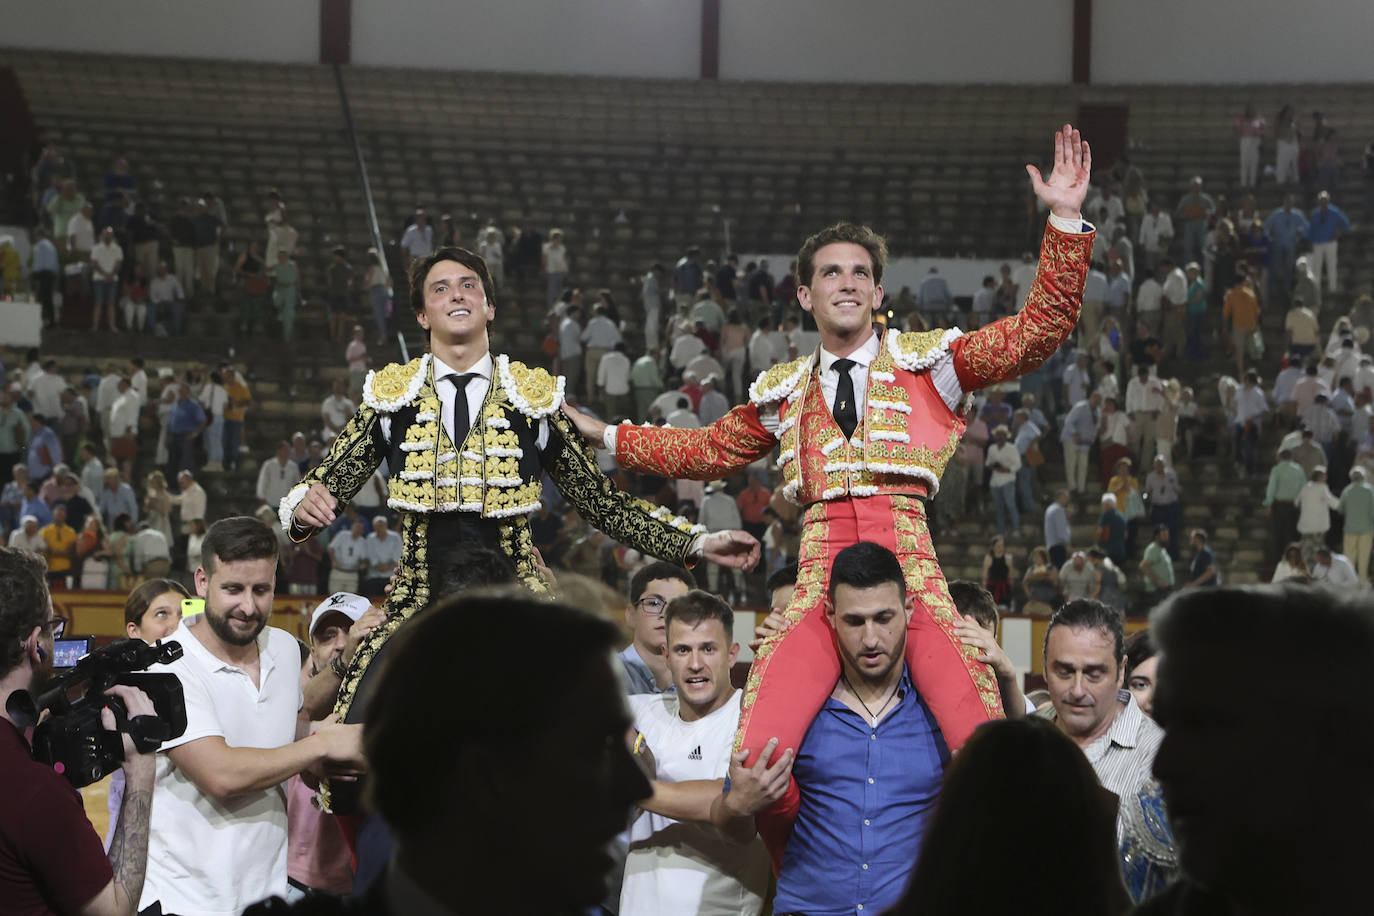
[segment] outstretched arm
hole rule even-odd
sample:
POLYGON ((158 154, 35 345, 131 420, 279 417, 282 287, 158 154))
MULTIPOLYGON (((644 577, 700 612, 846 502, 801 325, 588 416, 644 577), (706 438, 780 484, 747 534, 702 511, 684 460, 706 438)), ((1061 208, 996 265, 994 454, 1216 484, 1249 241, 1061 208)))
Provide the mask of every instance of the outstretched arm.
MULTIPOLYGON (((712 480, 723 478, 770 454, 777 440, 762 424, 756 405, 749 403, 734 408, 719 420, 703 428, 692 430, 650 426, 620 425, 611 430, 618 463, 627 470, 675 479, 712 480)), ((595 448, 612 442, 606 435, 607 425, 576 411, 564 404, 564 412, 595 448)))
POLYGON ((586 521, 615 540, 649 555, 681 565, 691 565, 689 552, 698 535, 705 533, 705 529, 615 487, 598 466, 594 456, 568 416, 559 411, 547 417, 549 440, 541 454, 542 463, 562 493, 586 521))
POLYGON ((1056 133, 1054 167, 1048 180, 1032 165, 1026 166, 1035 193, 1050 209, 1052 216, 1043 239, 1036 276, 1022 311, 952 341, 953 365, 964 392, 980 389, 1030 373, 1058 350, 1077 324, 1095 231, 1071 231, 1071 225, 1083 229, 1080 211, 1090 180, 1091 158, 1089 146, 1068 123, 1056 133))

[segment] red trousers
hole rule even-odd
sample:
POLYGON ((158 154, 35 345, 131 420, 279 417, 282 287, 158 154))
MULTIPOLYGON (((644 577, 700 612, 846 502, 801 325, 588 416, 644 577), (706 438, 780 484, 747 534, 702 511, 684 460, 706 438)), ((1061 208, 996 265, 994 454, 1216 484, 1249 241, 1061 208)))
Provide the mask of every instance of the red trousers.
MULTIPOLYGON (((805 510, 796 592, 785 613, 791 625, 785 632, 768 640, 758 649, 747 682, 735 747, 749 750, 748 766, 769 738, 779 738, 778 750, 799 749, 810 724, 839 679, 841 669, 833 630, 825 616, 830 568, 836 553, 859 541, 872 541, 894 551, 904 572, 908 594, 915 597, 915 611, 908 629, 905 656, 916 690, 932 712, 951 751, 958 750, 978 724, 1003 715, 999 691, 992 671, 952 634, 958 618, 933 550, 921 500, 905 496, 876 496, 814 503, 805 510)), ((795 800, 786 799, 759 817, 759 828, 777 867, 795 809, 795 800)))

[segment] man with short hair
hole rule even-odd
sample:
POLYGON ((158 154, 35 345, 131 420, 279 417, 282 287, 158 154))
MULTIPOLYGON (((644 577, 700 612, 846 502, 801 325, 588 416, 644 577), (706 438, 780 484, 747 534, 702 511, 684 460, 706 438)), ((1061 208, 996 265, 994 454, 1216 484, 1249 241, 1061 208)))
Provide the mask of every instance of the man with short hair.
POLYGON ((302 541, 335 521, 342 504, 353 500, 385 462, 390 480, 388 506, 400 513, 401 560, 387 605, 387 621, 372 632, 358 653, 339 692, 337 711, 345 715, 377 651, 430 597, 431 565, 441 557, 430 545, 466 539, 505 553, 531 591, 548 591, 533 549, 528 516, 538 510, 546 474, 587 522, 620 544, 685 565, 699 559, 745 567, 754 563, 759 545, 744 532, 707 533, 694 529, 691 522, 614 488, 562 409, 566 381, 491 351, 489 328, 497 313, 494 288, 485 263, 470 251, 445 247, 412 265, 411 306, 419 326, 429 334, 428 352, 404 364, 391 364, 372 374, 363 391, 363 403, 322 462, 286 495, 279 507, 282 526, 293 540, 302 541))
POLYGON ((1099 587, 1099 574, 1094 566, 1088 562, 1087 554, 1082 550, 1074 552, 1070 559, 1059 568, 1059 583, 1066 602, 1095 595, 1099 587))
POLYGON ((1087 493, 1087 478, 1091 446, 1096 438, 1099 421, 1098 410, 1104 400, 1099 392, 1094 392, 1085 399, 1074 404, 1065 417, 1060 437, 1063 450, 1068 493, 1087 493))
POLYGON ((701 289, 704 273, 699 261, 700 249, 694 245, 688 247, 682 258, 675 264, 673 278, 673 289, 676 308, 680 314, 685 314, 690 308, 695 298, 697 291, 701 289))
POLYGON ((994 501, 996 522, 998 535, 1005 537, 1009 532, 1020 533, 1020 517, 1015 490, 1016 478, 1021 468, 1021 457, 1015 445, 1009 441, 1010 433, 1006 425, 998 425, 994 431, 994 443, 988 447, 985 462, 990 472, 988 487, 994 501))
POLYGON ((203 543, 203 564, 195 573, 196 592, 205 600, 204 612, 185 619, 171 637, 184 648, 181 659, 153 669, 174 673, 182 683, 188 724, 182 736, 164 743, 155 787, 149 846, 149 869, 139 908, 160 907, 153 912, 230 914, 287 888, 287 809, 280 783, 303 771, 356 774, 364 768, 360 727, 324 722, 307 736, 298 715, 302 707, 301 664, 296 641, 288 632, 267 626, 275 588, 278 548, 274 533, 253 518, 232 517, 213 524, 203 543))
POLYGON ((688 570, 663 561, 656 561, 637 570, 629 584, 629 604, 625 612, 625 620, 633 634, 631 642, 620 654, 628 695, 655 694, 674 689, 664 650, 666 636, 665 609, 670 601, 698 587, 695 578, 688 570))
POLYGON ((1367 714, 1374 657, 1374 613, 1367 602, 1292 587, 1252 586, 1178 596, 1151 614, 1150 629, 1159 653, 1153 714, 1165 732, 1154 763, 1177 843, 1182 879, 1133 911, 1138 916, 1240 913, 1268 916, 1349 912, 1369 893, 1365 873, 1374 845, 1362 819, 1351 812, 1374 810, 1374 791, 1366 778, 1374 732, 1367 714), (1247 683, 1245 703, 1227 702, 1224 698, 1241 682, 1247 683), (1253 671, 1286 671, 1283 679, 1251 678, 1253 671), (1339 647, 1340 663, 1332 664, 1332 647, 1339 647), (1332 740, 1334 723, 1340 722, 1340 740, 1332 740))
POLYGON ((1293 451, 1283 448, 1278 455, 1278 461, 1269 474, 1263 505, 1267 515, 1271 515, 1269 558, 1277 562, 1287 544, 1296 539, 1298 514, 1297 499, 1309 476, 1298 463, 1293 460, 1293 451))
POLYGON ((815 320, 821 343, 819 350, 767 371, 754 383, 752 400, 700 431, 608 425, 583 417, 575 418, 584 437, 615 450, 618 463, 628 470, 676 478, 719 479, 781 448, 785 495, 807 508, 801 549, 803 568, 790 612, 800 621, 758 655, 750 684, 758 693, 745 699, 740 746, 755 753, 770 736, 794 748, 842 669, 826 636, 822 604, 830 559, 852 541, 878 539, 901 554, 920 608, 909 613, 914 629, 930 635, 911 639, 914 682, 930 705, 950 746, 958 748, 977 724, 1001 713, 990 670, 961 653, 949 636, 956 619, 940 576, 932 574, 924 505, 915 495, 930 496, 949 459, 947 444, 957 438, 965 421, 953 412, 966 393, 994 387, 1039 366, 1068 338, 1076 321, 1093 234, 1080 215, 1090 173, 1090 156, 1078 133, 1067 124, 1056 136, 1056 161, 1049 182, 1029 167, 1035 193, 1051 211, 1037 278, 1020 313, 968 334, 875 333, 872 314, 882 307, 886 242, 868 227, 843 222, 809 237, 798 253, 798 302, 815 320), (939 648, 917 657, 916 643, 939 648))
POLYGON ((1156 455, 1150 471, 1145 480, 1145 499, 1150 508, 1150 522, 1156 525, 1163 524, 1168 528, 1170 545, 1179 541, 1178 530, 1182 515, 1180 503, 1181 489, 1176 471, 1169 467, 1164 455, 1156 455))
MULTIPOLYGON (((665 609, 666 660, 674 691, 632 695, 629 702, 634 723, 653 762, 655 779, 662 782, 723 779, 728 773, 743 692, 733 688, 729 675, 740 647, 733 639, 734 613, 722 599, 698 589, 672 599, 665 609)), ((768 857, 762 843, 755 837, 744 845, 733 842, 712 826, 681 821, 643 810, 631 826, 619 910, 620 916, 643 916, 709 914, 748 916, 762 912, 769 882, 768 857)))
POLYGON ((356 404, 347 397, 345 383, 342 379, 335 379, 331 385, 331 394, 325 398, 321 406, 322 434, 325 440, 331 439, 338 434, 356 409, 356 404))
POLYGON ((914 685, 904 659, 909 617, 914 613, 914 595, 908 595, 901 566, 895 554, 878 544, 861 541, 836 553, 829 580, 826 617, 839 649, 841 673, 798 748, 786 795, 760 824, 760 830, 776 830, 774 818, 793 821, 778 870, 774 912, 824 914, 884 911, 897 901, 910 875, 942 779, 948 752, 935 719, 914 685), (841 873, 835 869, 836 861, 850 865, 841 873))
POLYGON ((164 578, 168 576, 171 568, 170 553, 170 545, 166 536, 146 519, 138 524, 138 531, 129 539, 130 549, 130 564, 134 573, 144 579, 164 578))
POLYGON ((191 532, 193 522, 198 519, 205 523, 208 495, 189 470, 183 470, 177 476, 179 492, 172 496, 172 504, 178 508, 182 536, 188 536, 191 532))
POLYGON ((367 536, 365 552, 366 572, 362 584, 362 593, 369 597, 381 597, 385 595, 385 589, 401 559, 402 551, 401 537, 390 532, 388 522, 385 515, 379 514, 373 520, 373 531, 367 536))
POLYGON ((1121 611, 1089 598, 1066 602, 1049 621, 1043 652, 1044 671, 1052 705, 1036 713, 1052 721, 1084 751, 1102 786, 1118 796, 1117 838, 1121 840, 1129 807, 1148 778, 1164 732, 1140 710, 1131 692, 1124 688, 1124 618, 1121 611))
POLYGON ((367 530, 363 520, 359 518, 353 521, 347 531, 340 531, 329 540, 329 553, 331 564, 329 576, 329 587, 332 592, 354 592, 360 589, 359 573, 366 560, 367 530))
POLYGON ((1208 533, 1202 529, 1194 529, 1190 538, 1194 553, 1190 565, 1189 574, 1192 578, 1184 584, 1182 588, 1208 587, 1220 584, 1220 576, 1213 552, 1208 543, 1208 533))
POLYGON ((963 644, 974 648, 979 653, 979 660, 987 663, 994 669, 1007 718, 1016 719, 1034 712, 1035 707, 1027 701, 1021 682, 1021 675, 998 642, 997 636, 1000 619, 997 603, 988 589, 974 582, 955 580, 949 583, 950 594, 962 618, 955 631, 963 644))
POLYGON ((1314 553, 1310 566, 1311 571, 1310 576, 1313 582, 1333 591, 1351 593, 1357 592, 1365 582, 1356 571, 1354 565, 1348 556, 1333 551, 1323 544, 1314 553))
POLYGON ((1145 599, 1147 606, 1155 606, 1172 591, 1175 580, 1172 559, 1168 552, 1167 548, 1171 541, 1171 534, 1168 526, 1162 523, 1156 525, 1152 541, 1146 546, 1142 560, 1138 567, 1145 577, 1147 586, 1145 599))
POLYGON ((1308 236, 1310 231, 1308 220, 1301 210, 1296 208, 1296 195, 1290 193, 1285 195, 1282 206, 1273 210, 1264 221, 1263 228, 1270 241, 1268 264, 1269 272, 1269 292, 1281 302, 1286 301, 1292 289, 1294 264, 1299 238, 1308 236))
POLYGON ((122 514, 127 514, 133 522, 137 523, 139 509, 136 496, 131 485, 122 481, 118 470, 114 468, 105 469, 103 477, 103 487, 97 492, 96 507, 101 515, 102 521, 107 531, 113 532, 115 528, 114 521, 122 514))
MULTIPOLYGON (((0 730, 0 772, 4 772, 5 796, 0 802, 0 895, 6 913, 79 913, 85 916, 131 916, 139 911, 138 902, 143 888, 155 768, 154 753, 141 751, 127 734, 114 738, 121 750, 125 786, 108 858, 74 788, 51 765, 34 760, 25 731, 38 722, 32 697, 53 675, 54 641, 61 636, 66 620, 54 617, 41 558, 21 551, 0 548, 0 592, 6 596, 0 610, 0 730)), ((105 691, 123 701, 129 717, 156 716, 156 710, 142 690, 120 685, 105 691)), ((101 726, 114 732, 115 716, 108 710, 101 713, 101 726)))
POLYGON ((182 470, 191 470, 195 465, 195 441, 210 422, 203 407, 192 395, 190 386, 183 382, 176 386, 177 398, 170 411, 167 423, 168 442, 170 456, 167 468, 167 478, 177 480, 182 470))
POLYGON ((633 387, 635 416, 640 422, 646 421, 653 401, 663 392, 664 384, 659 366, 660 352, 652 346, 648 351, 635 360, 630 371, 630 381, 633 387))
POLYGON ((1071 512, 1071 497, 1068 490, 1060 490, 1045 511, 1043 523, 1044 540, 1049 553, 1051 564, 1057 569, 1063 566, 1067 560, 1072 537, 1069 519, 1071 512))
POLYGON ((599 303, 593 307, 592 316, 587 322, 580 335, 583 347, 584 367, 584 376, 586 380, 586 393, 589 399, 595 396, 599 388, 599 368, 602 358, 623 341, 617 325, 608 315, 605 306, 599 303))
POLYGON ((49 418, 37 413, 30 413, 29 418, 29 439, 26 456, 27 468, 31 482, 36 486, 41 485, 52 472, 53 468, 63 462, 63 453, 58 435, 48 424, 49 418))
POLYGON ((256 495, 261 502, 269 506, 275 506, 301 481, 301 473, 299 465, 290 459, 291 445, 285 440, 281 440, 277 447, 275 456, 262 464, 257 482, 256 495))
POLYGON ((148 293, 148 310, 146 320, 146 330, 153 331, 159 323, 165 321, 164 327, 168 334, 179 335, 183 332, 187 293, 177 276, 169 271, 165 261, 159 261, 154 275, 149 282, 148 293))

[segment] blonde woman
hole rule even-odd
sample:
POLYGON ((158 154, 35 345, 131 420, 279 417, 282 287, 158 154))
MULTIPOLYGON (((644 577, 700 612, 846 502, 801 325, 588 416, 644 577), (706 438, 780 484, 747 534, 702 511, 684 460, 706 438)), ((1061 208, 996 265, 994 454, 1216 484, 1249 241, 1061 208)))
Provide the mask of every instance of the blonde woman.
POLYGON ((161 532, 170 544, 173 540, 172 528, 170 520, 170 514, 172 506, 172 496, 168 490, 165 476, 161 470, 153 470, 145 476, 145 492, 142 509, 144 517, 151 527, 161 532))

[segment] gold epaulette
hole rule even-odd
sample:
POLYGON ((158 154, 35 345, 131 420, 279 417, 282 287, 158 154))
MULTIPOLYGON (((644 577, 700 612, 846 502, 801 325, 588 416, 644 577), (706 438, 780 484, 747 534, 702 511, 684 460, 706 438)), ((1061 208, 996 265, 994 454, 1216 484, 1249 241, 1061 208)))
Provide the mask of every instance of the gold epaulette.
POLYGON ((949 353, 949 344, 964 333, 957 329, 935 329, 927 331, 893 333, 889 332, 886 336, 888 350, 897 366, 908 371, 918 371, 930 368, 949 353))
POLYGON ((564 399, 565 377, 555 376, 542 368, 526 366, 523 362, 509 360, 508 355, 502 354, 496 358, 497 377, 512 405, 523 414, 534 419, 546 417, 559 409, 564 399))
POLYGON ((810 366, 813 355, 808 355, 786 363, 776 365, 761 373, 752 384, 749 391, 750 401, 759 406, 778 402, 791 395, 810 366))
POLYGON ((425 382, 429 370, 430 353, 404 364, 396 363, 389 364, 379 371, 369 371, 363 386, 363 402, 374 410, 384 413, 392 413, 414 400, 425 382))

